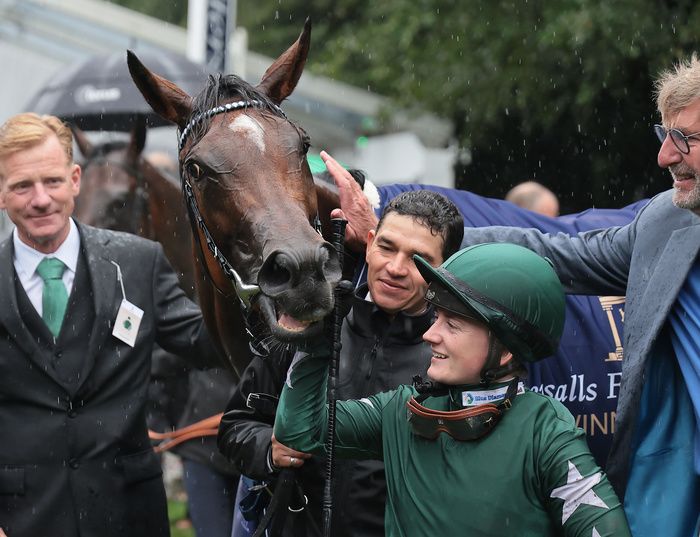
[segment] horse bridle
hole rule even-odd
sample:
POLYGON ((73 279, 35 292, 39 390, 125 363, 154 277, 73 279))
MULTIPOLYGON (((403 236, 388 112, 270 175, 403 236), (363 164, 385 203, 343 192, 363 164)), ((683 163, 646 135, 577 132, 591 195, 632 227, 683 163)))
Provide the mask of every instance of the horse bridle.
MULTIPOLYGON (((215 242, 198 207, 191 185, 180 162, 183 185, 183 192, 193 228, 195 239, 203 256, 204 252, 196 228, 201 228, 207 247, 222 270, 231 283, 238 298, 247 324, 253 298, 260 293, 260 286, 245 283, 215 242)), ((194 116, 182 130, 178 132, 178 151, 180 152, 184 146, 187 137, 195 126, 205 120, 219 114, 237 110, 251 106, 260 107, 265 105, 259 100, 241 100, 213 108, 194 116)), ((209 272, 207 265, 203 264, 214 287, 225 297, 231 296, 219 288, 209 272)), ((316 231, 321 235, 321 222, 317 211, 313 225, 316 231)), ((286 121, 290 121, 279 106, 269 103, 286 121)), ((248 332, 252 336, 251 330, 247 327, 248 332)))
MULTIPOLYGON (((192 222, 196 224, 202 231, 208 248, 226 276, 230 280, 234 287, 234 291, 241 303, 242 308, 246 311, 250 308, 253 297, 257 295, 260 291, 259 286, 245 283, 222 252, 217 246, 200 212, 190 184, 188 180, 184 178, 183 190, 192 222)), ((230 295, 221 290, 209 273, 209 277, 216 289, 223 295, 227 297, 230 295)), ((203 253, 198 234, 195 233, 195 239, 199 245, 199 249, 203 253)))

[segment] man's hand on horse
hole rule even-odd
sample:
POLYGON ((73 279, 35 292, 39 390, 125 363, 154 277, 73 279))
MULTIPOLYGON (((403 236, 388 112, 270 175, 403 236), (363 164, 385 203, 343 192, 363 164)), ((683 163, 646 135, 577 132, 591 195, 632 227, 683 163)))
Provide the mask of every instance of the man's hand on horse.
POLYGON ((365 252, 368 233, 375 228, 378 220, 367 198, 359 185, 348 171, 343 167, 325 151, 321 151, 320 155, 335 183, 339 194, 340 207, 331 211, 331 218, 341 218, 348 221, 346 229, 346 245, 351 249, 357 252, 365 252))
POLYGON ((298 468, 303 466, 305 460, 311 457, 311 454, 300 452, 287 447, 277 441, 273 433, 271 440, 271 453, 272 463, 275 468, 298 468))

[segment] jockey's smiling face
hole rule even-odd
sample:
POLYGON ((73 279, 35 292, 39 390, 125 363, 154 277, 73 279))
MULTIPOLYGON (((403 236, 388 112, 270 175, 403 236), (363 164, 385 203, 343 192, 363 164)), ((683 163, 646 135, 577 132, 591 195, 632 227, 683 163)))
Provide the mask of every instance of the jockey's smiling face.
POLYGON ((434 266, 440 265, 443 260, 442 256, 443 240, 441 235, 432 233, 430 229, 410 216, 391 213, 384 218, 378 230, 369 232, 366 259, 368 270, 367 280, 372 300, 387 313, 394 314, 400 311, 410 314, 416 314, 425 310, 426 306, 423 297, 428 286, 413 262, 413 254, 419 254, 434 266))
MULTIPOLYGON (((470 384, 479 384, 481 377, 481 373, 486 363, 489 347, 489 330, 485 324, 475 319, 453 313, 439 307, 436 308, 435 321, 422 337, 431 347, 432 353, 431 362, 427 374, 431 380, 449 385, 470 384)), ((513 356, 509 353, 504 351, 500 365, 505 365, 513 356)))

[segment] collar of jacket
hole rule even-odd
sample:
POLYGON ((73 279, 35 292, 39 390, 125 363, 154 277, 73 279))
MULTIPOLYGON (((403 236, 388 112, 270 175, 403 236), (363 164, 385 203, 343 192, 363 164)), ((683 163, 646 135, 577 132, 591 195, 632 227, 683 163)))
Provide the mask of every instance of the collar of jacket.
POLYGON ((347 322, 354 331, 366 337, 372 336, 394 340, 399 344, 412 345, 422 341, 422 336, 431 325, 433 316, 433 308, 429 307, 424 313, 414 316, 406 315, 402 311, 392 317, 387 314, 375 304, 365 298, 368 294, 368 287, 365 283, 356 289, 353 297, 352 308, 347 318, 347 322))

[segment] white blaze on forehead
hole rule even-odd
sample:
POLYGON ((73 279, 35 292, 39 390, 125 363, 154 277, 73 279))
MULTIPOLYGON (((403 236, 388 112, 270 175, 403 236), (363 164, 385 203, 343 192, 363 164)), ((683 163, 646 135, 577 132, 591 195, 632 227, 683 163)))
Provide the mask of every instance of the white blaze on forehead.
POLYGON ((241 114, 232 121, 229 125, 229 129, 236 133, 247 137, 258 147, 261 152, 265 152, 264 131, 260 124, 248 116, 243 114, 241 114))

